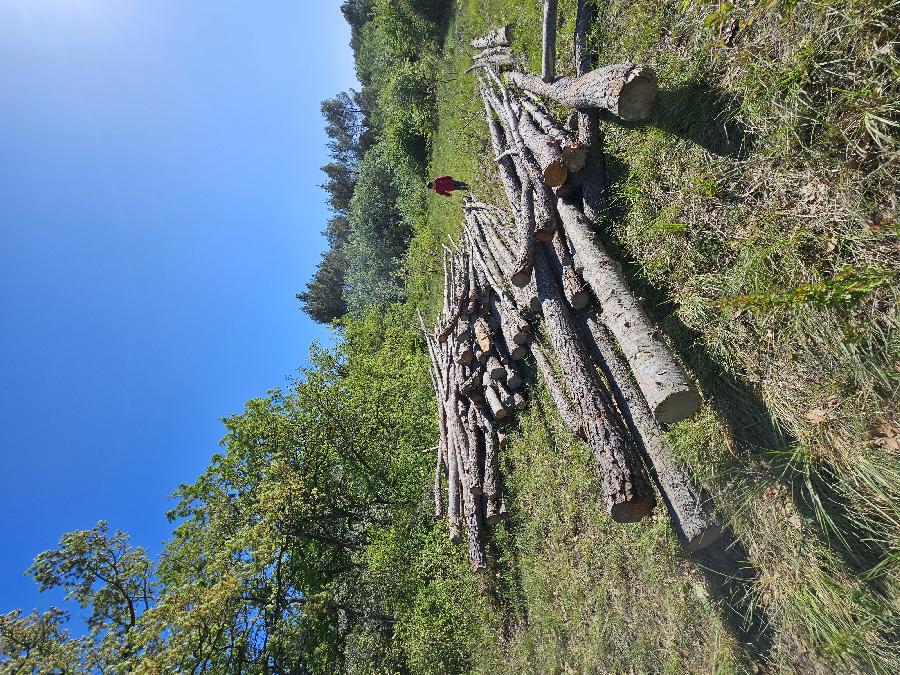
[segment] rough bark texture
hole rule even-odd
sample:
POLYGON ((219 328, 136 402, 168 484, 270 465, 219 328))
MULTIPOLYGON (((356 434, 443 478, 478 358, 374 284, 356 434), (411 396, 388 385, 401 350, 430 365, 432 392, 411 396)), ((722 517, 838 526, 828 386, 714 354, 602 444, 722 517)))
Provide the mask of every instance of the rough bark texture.
POLYGON ((641 393, 633 382, 627 365, 615 349, 612 336, 592 312, 582 312, 580 316, 591 349, 604 372, 620 411, 648 465, 672 518, 673 525, 686 551, 695 551, 707 547, 719 538, 722 529, 720 521, 715 514, 710 500, 694 482, 687 467, 674 459, 672 451, 641 393))
MULTIPOLYGON (((581 173, 582 196, 585 214, 590 220, 599 223, 608 210, 609 201, 606 162, 603 153, 603 139, 600 127, 599 114, 596 109, 585 109, 577 111, 577 128, 579 142, 589 149, 581 173)), ((578 0, 575 31, 575 51, 576 75, 580 77, 593 69, 595 58, 587 46, 587 34, 593 19, 594 7, 592 0, 578 0)))
POLYGON ((548 258, 558 278, 561 282, 565 296, 572 308, 577 310, 587 306, 591 299, 587 287, 576 270, 573 258, 565 238, 563 230, 558 230, 551 244, 547 249, 548 258))
POLYGON ((557 13, 557 0, 544 0, 543 31, 542 56, 542 78, 544 82, 551 82, 555 79, 556 73, 556 35, 557 13))
MULTIPOLYGON (((490 97, 491 104, 501 119, 505 121, 505 126, 508 132, 508 137, 512 139, 518 152, 518 160, 515 166, 522 182, 521 178, 526 176, 534 191, 535 229, 535 238, 539 241, 550 241, 557 226, 557 217, 554 204, 555 198, 549 188, 545 185, 542 173, 535 159, 527 149, 518 128, 517 118, 509 101, 508 93, 505 88, 501 91, 504 95, 503 101, 499 101, 494 95, 490 97)), ((499 86, 503 87, 498 78, 499 86)))
POLYGON ((485 49, 502 46, 509 46, 508 31, 508 26, 503 26, 492 29, 488 34, 480 38, 471 41, 471 46, 476 49, 485 49))
POLYGON ((528 100, 523 100, 522 105, 542 131, 557 142, 561 149, 563 163, 570 175, 581 170, 585 163, 588 151, 587 147, 581 144, 573 134, 559 126, 549 115, 533 102, 528 100))
MULTIPOLYGON (((515 214, 519 208, 519 193, 521 188, 516 169, 512 158, 507 156, 497 160, 498 172, 508 200, 515 214)), ((495 156, 500 156, 508 149, 502 135, 501 126, 495 117, 490 102, 486 84, 481 82, 481 93, 484 101, 485 115, 495 156)))
POLYGON ((657 80, 655 72, 648 65, 625 63, 598 68, 576 78, 560 78, 551 83, 547 83, 537 76, 516 72, 505 73, 508 83, 574 108, 598 108, 606 110, 627 121, 641 121, 649 118, 657 90, 657 80))
POLYGON ((585 437, 593 452, 599 471, 607 508, 614 519, 620 522, 633 522, 641 519, 651 511, 655 503, 653 494, 636 454, 630 444, 626 433, 610 401, 603 390, 598 374, 588 357, 581 331, 556 282, 543 250, 538 250, 535 259, 535 270, 544 318, 572 400, 582 422, 585 437))
POLYGON ((535 243, 535 221, 533 203, 533 191, 529 183, 521 192, 521 200, 520 215, 517 221, 517 230, 516 237, 518 250, 510 279, 513 284, 518 287, 523 287, 527 285, 532 277, 533 259, 535 243))
POLYGON ((535 358, 537 369, 546 386, 563 421, 574 436, 584 439, 583 422, 575 411, 555 373, 545 350, 536 342, 531 345, 531 351, 535 358))
POLYGON ((563 160, 562 148, 557 140, 540 129, 528 113, 519 114, 518 131, 525 145, 531 152, 540 167, 543 183, 550 187, 556 187, 564 183, 568 175, 568 171, 563 160))
POLYGON ((582 269, 584 278, 596 295, 603 312, 604 321, 618 342, 652 411, 661 424, 671 424, 687 418, 699 408, 701 400, 692 383, 654 327, 625 281, 619 264, 610 257, 597 241, 589 223, 581 212, 572 203, 560 199, 558 206, 572 250, 582 269))

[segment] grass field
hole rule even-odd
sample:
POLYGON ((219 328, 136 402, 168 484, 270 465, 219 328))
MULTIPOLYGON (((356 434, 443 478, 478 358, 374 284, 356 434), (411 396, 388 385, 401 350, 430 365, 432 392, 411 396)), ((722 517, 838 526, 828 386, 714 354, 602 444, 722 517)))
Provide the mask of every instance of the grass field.
MULTIPOLYGON (((706 404, 699 414, 669 430, 669 438, 714 499, 731 530, 727 545, 697 557, 682 554, 663 512, 638 525, 614 525, 600 508, 589 452, 561 430, 540 390, 503 458, 512 519, 496 537, 494 573, 483 589, 498 623, 480 637, 475 664, 484 672, 793 672, 900 673, 900 489, 900 337, 898 333, 898 166, 900 135, 899 3, 878 0, 752 2, 742 9, 723 3, 604 1, 590 39, 602 62, 643 61, 655 67, 661 91, 653 118, 643 125, 604 124, 612 207, 598 231, 625 264, 631 282, 699 385, 706 404)), ((447 28, 438 92, 439 124, 432 150, 432 172, 468 180, 478 196, 503 203, 487 147, 480 100, 474 92, 468 41, 501 22, 511 24, 514 50, 534 71, 541 57, 539 0, 459 0, 447 28)), ((411 296, 433 312, 440 292, 440 241, 460 231, 459 200, 434 196, 412 243, 407 266, 411 296)), ((559 70, 571 75, 575 0, 560 0, 559 70)))

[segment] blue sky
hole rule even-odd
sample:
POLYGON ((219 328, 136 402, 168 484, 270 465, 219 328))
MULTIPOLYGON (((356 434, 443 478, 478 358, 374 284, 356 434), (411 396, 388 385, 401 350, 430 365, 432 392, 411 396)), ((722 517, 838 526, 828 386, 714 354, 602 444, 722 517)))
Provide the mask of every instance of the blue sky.
POLYGON ((326 243, 320 235, 328 216, 319 168, 327 160, 319 102, 356 84, 347 29, 335 0, 268 0, 260 4, 236 0, 0 0, 0 419, 2 458, 0 479, 0 612, 46 606, 58 598, 41 596, 23 572, 37 552, 53 547, 62 533, 106 520, 155 552, 170 530, 165 518, 172 489, 202 472, 222 435, 221 417, 240 410, 244 401, 281 384, 304 362, 312 339, 327 339, 327 331, 299 312, 294 294, 305 286, 326 243))

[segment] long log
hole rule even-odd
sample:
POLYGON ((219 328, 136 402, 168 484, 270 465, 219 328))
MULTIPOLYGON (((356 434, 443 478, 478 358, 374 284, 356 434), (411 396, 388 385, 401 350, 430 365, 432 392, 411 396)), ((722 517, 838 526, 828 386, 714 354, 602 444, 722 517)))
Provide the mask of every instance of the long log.
POLYGON ((467 535, 469 559, 472 571, 477 573, 486 570, 486 560, 482 543, 480 509, 480 499, 464 484, 462 488, 463 518, 467 535))
POLYGON ((696 484, 685 465, 675 460, 672 449, 667 442, 659 425, 632 379, 628 366, 615 349, 613 338, 592 312, 584 312, 579 315, 594 356, 606 376, 610 389, 639 449, 643 454, 672 518, 675 529, 685 550, 692 552, 707 547, 721 537, 722 523, 715 514, 711 501, 696 484))
POLYGON ((542 54, 542 78, 544 82, 551 82, 555 79, 556 73, 556 38, 557 8, 557 0, 544 0, 543 27, 542 54))
POLYGON ((471 41, 471 46, 476 49, 485 49, 502 46, 509 46, 508 26, 502 26, 493 29, 483 37, 471 41))
POLYGON ((465 71, 466 74, 478 68, 489 66, 500 68, 507 67, 512 67, 516 65, 516 61, 512 55, 508 53, 498 53, 483 57, 476 57, 473 61, 473 65, 465 71))
POLYGON ((483 493, 489 500, 493 501, 497 499, 500 493, 499 482, 499 445, 496 432, 485 408, 481 406, 476 409, 477 421, 483 432, 485 445, 483 493))
POLYGON ((532 342, 531 349, 538 371, 546 386, 563 421, 574 436, 584 439, 583 422, 575 411, 553 369, 544 348, 536 342, 532 342))
MULTIPOLYGON (((444 463, 441 452, 441 446, 435 449, 436 460, 434 480, 434 490, 435 518, 443 518, 445 514, 443 506, 443 497, 441 487, 444 463)), ((442 432, 441 444, 443 445, 444 441, 442 432)))
POLYGON ((606 505, 613 519, 619 522, 633 522, 641 519, 651 511, 655 503, 655 497, 620 419, 603 389, 597 372, 588 357, 581 331, 554 278, 544 251, 539 249, 535 257, 535 270, 544 318, 572 400, 583 421, 583 430, 597 464, 606 505))
POLYGON ((598 108, 606 110, 627 121, 641 121, 649 118, 657 91, 657 78, 653 69, 644 64, 623 63, 598 68, 574 79, 565 77, 556 79, 553 83, 545 83, 540 77, 515 71, 506 72, 505 76, 508 83, 573 108, 598 108))
POLYGON ((584 145, 570 132, 561 127, 547 114, 541 108, 531 101, 523 98, 522 105, 542 131, 557 142, 560 147, 562 160, 569 174, 580 171, 584 166, 589 149, 584 145))
POLYGON ((549 187, 556 187, 565 183, 568 173, 563 157, 562 147, 555 138, 545 133, 535 123, 531 116, 524 112, 520 113, 516 106, 513 106, 513 111, 518 114, 518 131, 525 145, 531 152, 540 167, 543 183, 549 187))
POLYGON ((535 243, 534 193, 529 183, 527 187, 521 190, 521 200, 520 215, 517 219, 517 230, 516 237, 518 250, 510 278, 513 285, 520 287, 526 286, 532 277, 533 259, 535 243))
POLYGON ((573 257, 566 241, 564 232, 560 228, 547 250, 548 258, 558 278, 561 282, 565 296, 572 308, 577 310, 587 306, 590 301, 590 294, 575 268, 573 257))
POLYGON ((481 94, 484 102, 485 116, 489 131, 494 154, 497 158, 498 171, 505 193, 514 213, 519 209, 519 193, 521 188, 516 169, 512 158, 508 156, 500 157, 507 149, 507 143, 502 136, 501 124, 495 117, 489 98, 487 90, 487 84, 479 80, 481 94))
MULTIPOLYGON (((599 223, 608 210, 608 184, 605 158, 603 154, 603 138, 600 127, 598 109, 582 109, 577 112, 577 122, 578 138, 581 143, 589 148, 585 163, 580 173, 584 211, 590 220, 599 223)), ((592 0, 578 0, 575 27, 575 51, 576 75, 580 77, 594 68, 595 56, 588 48, 587 36, 594 13, 594 4, 592 0)))
POLYGON ((690 416, 700 407, 701 401, 699 394, 667 345, 661 338, 622 275, 620 265, 600 246, 585 216, 568 200, 559 200, 557 207, 564 224, 566 233, 574 255, 583 270, 583 277, 594 292, 601 306, 605 323, 618 342, 652 411, 661 424, 673 424, 690 416))
POLYGON ((510 50, 508 46, 497 46, 484 49, 473 57, 473 61, 474 61, 499 55, 510 55, 510 50))
POLYGON ((535 238, 539 241, 550 241, 557 226, 557 216, 554 205, 555 197, 544 182, 544 177, 537 162, 527 149, 518 127, 518 120, 512 106, 508 92, 497 77, 495 82, 501 89, 502 101, 495 96, 489 96, 489 101, 504 125, 507 132, 507 137, 511 138, 517 151, 518 160, 515 165, 520 177, 520 186, 526 176, 534 191, 533 197, 535 216, 535 238))

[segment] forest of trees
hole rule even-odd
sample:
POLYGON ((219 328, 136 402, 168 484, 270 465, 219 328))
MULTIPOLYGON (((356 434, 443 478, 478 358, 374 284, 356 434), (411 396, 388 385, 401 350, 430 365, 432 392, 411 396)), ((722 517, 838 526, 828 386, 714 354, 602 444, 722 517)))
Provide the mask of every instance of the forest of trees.
POLYGON ((421 451, 436 437, 433 402, 419 336, 407 328, 410 317, 398 308, 347 324, 341 345, 333 351, 313 350, 311 366, 300 374, 292 389, 249 401, 241 414, 225 419, 223 450, 197 480, 176 490, 177 506, 169 513, 175 532, 157 560, 102 521, 91 529, 64 534, 57 549, 39 554, 29 572, 42 589, 61 588, 87 618, 88 635, 70 636, 65 612, 57 608, 26 614, 16 611, 0 618, 0 672, 281 673, 370 672, 376 663, 380 672, 445 672, 462 653, 468 619, 452 609, 465 597, 446 589, 467 576, 463 566, 456 571, 446 535, 433 519, 431 495, 423 496, 433 458, 421 451), (445 641, 421 641, 417 627, 431 615, 444 615, 445 641))
POLYGON ((42 590, 62 589, 87 621, 84 635, 63 608, 28 613, 18 610, 0 616, 0 672, 277 673, 350 672, 392 672, 447 672, 465 662, 472 618, 457 611, 472 590, 465 566, 450 551, 445 531, 432 518, 432 497, 422 495, 434 460, 422 452, 437 436, 427 362, 411 309, 403 303, 402 261, 417 217, 424 209, 423 180, 435 112, 431 74, 438 49, 439 18, 446 2, 435 0, 346 0, 341 8, 351 26, 361 91, 344 91, 322 104, 331 161, 322 168, 332 215, 324 230, 329 246, 306 290, 297 296, 314 320, 328 324, 341 317, 339 345, 330 351, 313 346, 310 367, 300 372, 292 388, 249 401, 241 414, 224 419, 223 450, 196 481, 176 489, 172 536, 157 559, 104 522, 62 536, 56 549, 40 553, 28 571, 42 590), (441 639, 419 629, 440 616, 441 639))
POLYGON ((297 296, 307 314, 320 323, 330 323, 348 313, 360 317, 368 308, 403 299, 404 289, 401 267, 416 221, 424 212, 424 180, 432 133, 435 124, 434 75, 446 0, 345 0, 341 9, 352 29, 352 42, 361 90, 342 92, 322 104, 331 161, 322 167, 332 215, 324 232, 329 246, 307 288, 297 296))

